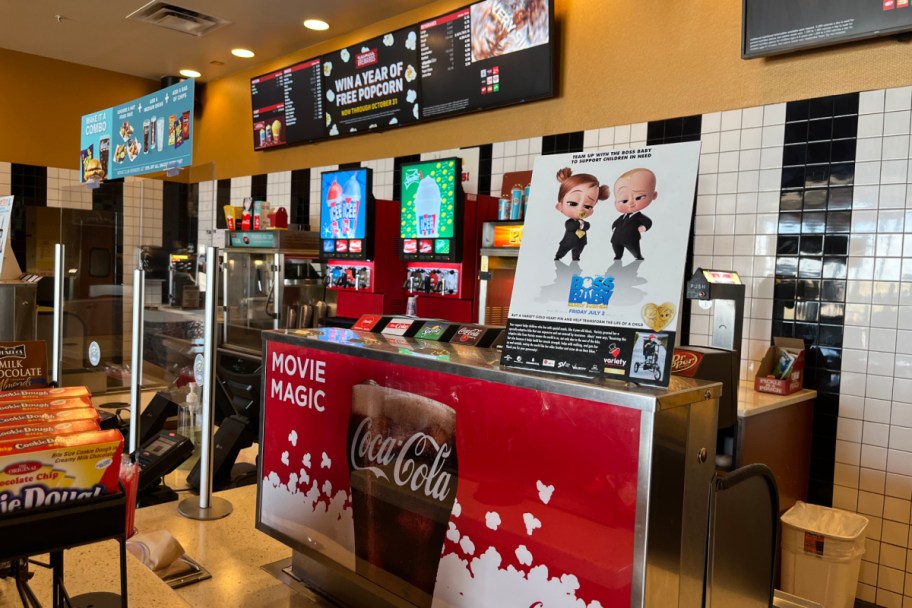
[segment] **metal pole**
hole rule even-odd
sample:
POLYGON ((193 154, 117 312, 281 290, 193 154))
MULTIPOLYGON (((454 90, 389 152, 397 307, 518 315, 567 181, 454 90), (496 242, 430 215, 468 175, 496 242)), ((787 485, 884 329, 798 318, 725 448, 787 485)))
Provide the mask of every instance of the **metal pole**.
POLYGON ((65 265, 65 244, 56 242, 54 257, 54 297, 52 347, 51 381, 55 386, 60 386, 62 381, 62 348, 63 332, 64 284, 66 272, 65 265))
POLYGON ((139 428, 139 421, 141 414, 141 396, 143 368, 143 358, 144 346, 143 342, 144 306, 144 287, 145 273, 142 269, 138 268, 133 270, 133 284, 132 339, 131 356, 132 370, 130 384, 130 402, 129 454, 134 454, 138 448, 139 428))
POLYGON ((206 247, 206 263, 207 285, 205 301, 204 340, 204 366, 202 394, 202 421, 200 467, 200 489, 198 501, 191 497, 183 500, 179 506, 180 514, 190 519, 203 520, 215 520, 229 515, 233 509, 231 503, 221 498, 212 496, 212 460, 215 382, 215 360, 219 270, 218 266, 219 254, 217 248, 206 247))

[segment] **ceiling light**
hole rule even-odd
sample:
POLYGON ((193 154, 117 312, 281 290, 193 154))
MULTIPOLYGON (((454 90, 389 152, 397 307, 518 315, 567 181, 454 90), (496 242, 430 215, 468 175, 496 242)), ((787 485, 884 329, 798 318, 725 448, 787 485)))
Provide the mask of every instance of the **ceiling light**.
POLYGON ((240 48, 236 48, 231 50, 231 54, 237 57, 242 58, 251 58, 255 56, 254 52, 247 49, 240 48))
POLYGON ((183 76, 189 78, 197 78, 201 77, 201 73, 195 70, 187 69, 183 69, 178 72, 183 76))
POLYGON ((323 31, 329 29, 329 24, 324 21, 317 19, 308 19, 303 22, 304 26, 309 29, 319 31, 323 31))

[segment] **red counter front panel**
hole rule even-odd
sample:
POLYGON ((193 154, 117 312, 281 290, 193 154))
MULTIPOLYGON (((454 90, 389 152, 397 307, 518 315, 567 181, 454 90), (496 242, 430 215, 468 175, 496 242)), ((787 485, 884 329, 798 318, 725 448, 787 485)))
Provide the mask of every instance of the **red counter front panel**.
MULTIPOLYGON (((553 608, 604 608, 630 605, 637 492, 640 411, 404 365, 268 341, 267 352, 259 526, 299 550, 313 550, 422 606, 553 608)), ((445 358, 446 352, 425 347, 418 355, 445 358)))

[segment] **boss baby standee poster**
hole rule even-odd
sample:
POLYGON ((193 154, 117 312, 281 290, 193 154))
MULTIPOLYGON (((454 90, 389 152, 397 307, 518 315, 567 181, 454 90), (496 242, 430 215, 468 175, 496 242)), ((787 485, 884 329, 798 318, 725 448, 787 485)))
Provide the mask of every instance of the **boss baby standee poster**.
POLYGON ((667 387, 683 286, 684 270, 698 169, 700 142, 690 142, 633 149, 541 156, 535 161, 522 243, 519 254, 502 359, 503 366, 585 377, 608 377, 667 387))

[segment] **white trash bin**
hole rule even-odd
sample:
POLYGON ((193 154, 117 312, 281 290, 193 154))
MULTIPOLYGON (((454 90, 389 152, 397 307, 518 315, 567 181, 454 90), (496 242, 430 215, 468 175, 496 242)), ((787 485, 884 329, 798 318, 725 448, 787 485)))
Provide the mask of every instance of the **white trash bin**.
POLYGON ((782 515, 782 558, 781 579, 783 591, 818 602, 828 608, 853 608, 861 560, 865 550, 865 531, 869 519, 859 514, 798 501, 795 505, 782 515))

